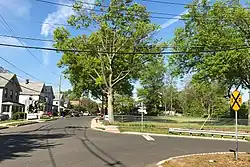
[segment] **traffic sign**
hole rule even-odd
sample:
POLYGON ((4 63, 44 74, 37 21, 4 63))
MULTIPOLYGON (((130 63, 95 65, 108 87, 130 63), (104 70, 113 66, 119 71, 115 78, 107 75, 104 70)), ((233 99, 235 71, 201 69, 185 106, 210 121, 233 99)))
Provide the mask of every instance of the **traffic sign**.
POLYGON ((234 111, 238 111, 240 109, 242 102, 242 96, 241 96, 239 91, 237 90, 235 90, 232 94, 230 98, 230 105, 231 107, 234 111))

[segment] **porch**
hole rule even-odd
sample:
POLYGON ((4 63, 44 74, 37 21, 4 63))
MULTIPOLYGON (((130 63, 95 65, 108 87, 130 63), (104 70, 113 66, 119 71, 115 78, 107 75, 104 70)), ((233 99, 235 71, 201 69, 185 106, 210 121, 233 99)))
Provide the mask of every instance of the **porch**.
POLYGON ((2 111, 0 111, 4 114, 10 115, 9 116, 10 120, 12 118, 12 114, 16 112, 24 112, 24 105, 20 103, 14 102, 3 102, 2 105, 2 111))

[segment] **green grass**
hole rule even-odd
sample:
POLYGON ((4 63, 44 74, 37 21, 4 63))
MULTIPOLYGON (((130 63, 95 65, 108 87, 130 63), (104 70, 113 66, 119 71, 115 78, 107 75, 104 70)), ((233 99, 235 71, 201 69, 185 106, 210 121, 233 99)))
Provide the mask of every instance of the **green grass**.
POLYGON ((0 124, 5 123, 18 122, 25 121, 23 120, 13 120, 9 119, 11 120, 0 121, 0 124))
POLYGON ((13 123, 7 125, 11 127, 12 126, 21 126, 25 125, 34 124, 38 122, 30 121, 21 121, 23 122, 13 123))

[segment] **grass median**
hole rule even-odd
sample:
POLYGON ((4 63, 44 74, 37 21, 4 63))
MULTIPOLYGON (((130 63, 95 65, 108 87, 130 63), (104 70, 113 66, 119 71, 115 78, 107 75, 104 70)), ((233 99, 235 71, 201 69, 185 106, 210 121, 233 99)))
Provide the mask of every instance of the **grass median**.
POLYGON ((239 153, 239 158, 237 162, 235 159, 233 153, 229 153, 225 154, 215 154, 195 155, 181 158, 173 159, 163 164, 163 167, 195 167, 193 166, 198 167, 249 167, 250 165, 250 154, 244 153, 239 153))
MULTIPOLYGON (((175 128, 194 129, 200 129, 201 125, 196 123, 185 123, 181 122, 177 123, 165 123, 149 122, 145 122, 143 123, 143 127, 142 129, 141 122, 123 123, 119 122, 115 122, 113 125, 119 126, 118 127, 121 132, 142 132, 146 133, 165 134, 169 134, 168 128, 175 128)), ((204 130, 209 130, 226 131, 230 131, 234 132, 235 130, 235 126, 233 125, 208 125, 203 127, 204 130)), ((238 127, 238 131, 244 133, 250 133, 250 128, 247 126, 243 125, 239 125, 238 127)), ((202 136, 199 134, 192 134, 192 136, 202 136)), ((204 137, 211 137, 211 135, 201 135, 204 137)), ((222 138, 221 137, 220 135, 214 135, 214 137, 222 138)), ((188 133, 182 133, 182 135, 191 135, 188 133)), ((233 138, 230 136, 224 136, 224 138, 233 138)), ((180 133, 176 133, 177 136, 180 133)), ((248 137, 247 140, 249 140, 248 137)))

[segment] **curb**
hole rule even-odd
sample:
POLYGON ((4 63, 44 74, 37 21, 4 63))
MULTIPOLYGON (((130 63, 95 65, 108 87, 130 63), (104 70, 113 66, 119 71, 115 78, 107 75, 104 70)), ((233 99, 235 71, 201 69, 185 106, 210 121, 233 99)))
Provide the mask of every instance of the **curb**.
MULTIPOLYGON (((167 162, 172 160, 182 158, 194 156, 204 155, 208 155, 221 154, 231 154, 229 153, 234 154, 230 152, 214 152, 212 153, 206 153, 192 154, 188 154, 179 156, 171 157, 167 159, 159 161, 156 165, 156 167, 163 167, 162 165, 167 162)), ((245 152, 237 152, 240 153, 247 153, 245 152)))
POLYGON ((94 117, 91 121, 91 125, 91 129, 98 131, 110 133, 117 134, 121 134, 120 130, 119 133, 111 130, 113 128, 117 128, 118 130, 118 126, 106 125, 108 126, 106 126, 101 123, 101 125, 99 126, 94 126, 94 123, 92 123, 93 122, 96 122, 97 116, 95 119, 94 117))
MULTIPOLYGON (((206 137, 193 136, 189 136, 181 135, 183 136, 176 135, 160 134, 149 133, 135 132, 121 132, 121 134, 125 134, 138 135, 145 135, 156 136, 165 137, 180 138, 185 138, 198 139, 211 140, 215 140, 230 141, 235 141, 235 139, 220 138, 206 137)), ((238 139, 239 142, 249 142, 246 140, 238 139)))

